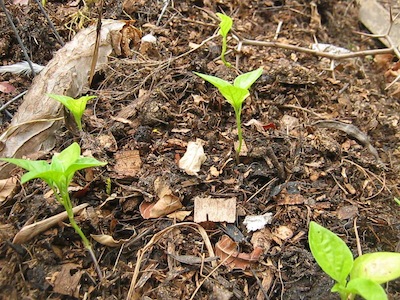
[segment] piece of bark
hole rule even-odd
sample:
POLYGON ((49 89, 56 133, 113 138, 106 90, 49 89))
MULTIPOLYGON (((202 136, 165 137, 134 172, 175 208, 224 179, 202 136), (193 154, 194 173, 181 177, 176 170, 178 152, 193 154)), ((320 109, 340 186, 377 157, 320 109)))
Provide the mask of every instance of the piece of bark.
MULTIPOLYGON (((55 134, 62 124, 62 120, 58 120, 62 115, 62 104, 48 97, 47 94, 57 94, 69 96, 75 98, 84 93, 88 90, 88 79, 90 71, 94 46, 96 38, 96 26, 91 26, 82 30, 68 43, 64 47, 57 51, 54 57, 42 71, 33 81, 32 85, 6 131, 0 137, 0 157, 13 157, 20 158, 24 156, 31 156, 39 152, 43 154, 48 152, 55 146, 55 134)), ((101 32, 96 70, 100 69, 106 64, 113 49, 111 34, 120 32, 126 23, 122 21, 110 20, 103 20, 101 32)), ((3 162, 0 165, 0 179, 8 178, 14 166, 3 162)))

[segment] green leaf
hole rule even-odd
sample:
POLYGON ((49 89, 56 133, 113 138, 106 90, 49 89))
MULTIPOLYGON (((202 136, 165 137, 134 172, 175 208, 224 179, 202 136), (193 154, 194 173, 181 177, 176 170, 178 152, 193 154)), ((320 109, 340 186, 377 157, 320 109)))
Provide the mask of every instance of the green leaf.
POLYGON ((107 164, 107 162, 102 162, 92 157, 82 157, 82 156, 77 160, 76 159, 75 163, 71 164, 65 173, 68 174, 74 174, 76 171, 91 167, 103 166, 107 164))
POLYGON ((386 300, 388 299, 384 289, 377 283, 369 279, 363 278, 357 278, 349 281, 347 286, 347 290, 353 294, 357 294, 361 296, 367 300, 386 300))
POLYGON ((310 225, 308 238, 311 251, 318 264, 322 269, 326 273, 331 277, 342 285, 345 285, 346 280, 353 266, 353 257, 351 252, 343 240, 342 240, 332 232, 312 221, 310 225))
POLYGON ((6 158, 0 158, 1 161, 3 161, 11 163, 20 167, 26 170, 31 171, 36 170, 40 170, 44 169, 50 165, 45 161, 43 160, 31 161, 26 159, 6 158))
POLYGON ((235 109, 235 113, 240 113, 242 106, 242 104, 246 97, 250 95, 248 90, 238 87, 232 86, 223 86, 218 89, 221 93, 226 99, 233 107, 235 109))
POLYGON ((220 28, 219 33, 224 37, 226 37, 232 27, 233 23, 233 19, 228 16, 224 14, 218 13, 215 14, 220 18, 221 21, 219 25, 220 28))
POLYGON ((400 277, 400 253, 390 252, 375 252, 361 255, 355 259, 353 269, 351 270, 350 277, 351 279, 364 278, 369 279, 379 284, 381 284, 395 279, 400 277))
POLYGON ((207 81, 219 89, 220 88, 224 86, 233 86, 232 84, 218 77, 213 76, 200 73, 196 72, 192 72, 203 79, 207 81))
POLYGON ((82 125, 81 120, 86 107, 88 101, 94 98, 96 98, 96 96, 83 96, 78 99, 75 99, 71 97, 62 95, 48 94, 48 96, 60 102, 71 112, 74 117, 76 123, 79 130, 82 130, 82 125))
POLYGON ((249 89, 256 80, 261 76, 263 72, 263 68, 259 67, 261 68, 256 69, 256 70, 239 75, 234 81, 233 85, 244 89, 249 89))

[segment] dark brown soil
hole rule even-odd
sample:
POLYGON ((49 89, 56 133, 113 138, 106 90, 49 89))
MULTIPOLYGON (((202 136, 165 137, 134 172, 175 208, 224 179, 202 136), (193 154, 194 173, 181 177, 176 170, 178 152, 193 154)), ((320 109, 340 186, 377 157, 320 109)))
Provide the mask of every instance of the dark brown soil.
MULTIPOLYGON (((387 75, 398 59, 389 60, 384 67, 371 57, 341 61, 334 73, 327 71, 330 61, 305 53, 273 47, 244 46, 240 53, 235 50, 237 40, 229 39, 227 59, 243 73, 263 66, 264 73, 254 86, 242 112, 242 122, 256 120, 265 125, 260 129, 253 125, 243 127, 248 152, 236 163, 233 143, 237 140, 234 111, 215 88, 194 75, 195 71, 231 80, 238 75, 238 71, 224 66, 219 59, 221 40, 216 38, 189 54, 180 56, 213 35, 219 26, 214 14, 222 11, 233 18, 235 33, 242 38, 270 41, 274 39, 279 21, 283 22, 277 41, 307 48, 316 41, 356 51, 385 47, 378 41, 355 32, 368 32, 358 21, 355 1, 222 1, 172 1, 156 27, 164 1, 105 1, 102 18, 133 20, 144 35, 152 32, 159 42, 154 52, 110 59, 108 67, 96 75, 90 94, 97 95, 99 100, 91 102, 83 119, 85 134, 78 139, 83 151, 89 151, 99 159, 108 162, 108 166, 74 176, 76 186, 88 186, 84 193, 73 193, 74 204, 89 203, 89 208, 76 219, 87 236, 103 234, 127 242, 111 247, 92 242, 106 280, 100 283, 90 258, 77 235, 66 221, 21 245, 11 244, 12 239, 23 225, 47 218, 63 210, 48 193, 48 187, 37 179, 15 190, 15 195, 3 201, 0 211, 0 299, 126 299, 139 253, 156 233, 180 221, 165 217, 144 219, 139 211, 138 205, 155 197, 154 180, 160 177, 183 204, 183 210, 192 211, 194 197, 237 198, 237 222, 232 224, 215 223, 205 229, 213 247, 224 234, 234 237, 233 228, 242 234, 238 251, 250 253, 254 248, 253 232, 248 232, 243 224, 244 216, 273 213, 272 223, 257 236, 263 240, 262 256, 245 271, 222 265, 215 270, 210 261, 202 264, 184 263, 175 256, 208 254, 202 236, 188 227, 177 227, 158 239, 144 255, 141 265, 136 299, 204 299, 340 299, 329 291, 334 282, 320 270, 310 252, 307 240, 308 224, 312 219, 342 237, 356 257, 358 241, 363 253, 379 251, 399 251, 400 227, 400 207, 393 199, 399 196, 400 177, 399 119, 400 103, 396 85, 388 90, 383 89, 395 77, 387 75), (190 176, 178 168, 178 162, 185 152, 187 143, 202 138, 207 158, 197 176, 190 176), (353 136, 340 130, 315 125, 318 120, 335 120, 353 125, 369 137, 372 146, 377 149, 381 162, 353 136), (142 166, 133 174, 121 173, 118 163, 128 150, 138 150, 142 166), (60 291, 64 284, 73 286, 77 292, 60 291), (135 104, 144 91, 149 95, 139 106, 135 104), (315 3, 321 23, 311 13, 315 3), (210 173, 212 166, 221 171, 218 177, 210 173), (106 193, 106 184, 111 181, 111 196, 106 193), (107 146, 101 141, 105 136, 113 143, 107 146), (195 295, 195 288, 209 275, 195 295), (73 274, 79 274, 78 281, 73 284, 73 274)), ((60 47, 34 0, 24 7, 6 3, 34 63, 45 65, 60 47)), ((25 60, 8 22, 0 12, 0 65, 6 65, 25 60)), ((66 28, 70 14, 84 8, 59 1, 48 1, 46 9, 64 40, 71 39, 78 27, 66 28)), ((17 88, 13 93, 1 94, 1 105, 30 87, 31 76, 4 74, 0 78, 17 88)), ((56 151, 60 151, 77 139, 64 127, 59 131, 56 151)), ((1 125, 4 130, 18 107, 18 100, 1 113, 1 125)), ((400 299, 400 280, 394 280, 385 287, 390 299, 400 299)), ((96 24, 97 3, 86 12, 89 20, 82 25, 96 24)), ((193 222, 192 213, 184 222, 193 222)))

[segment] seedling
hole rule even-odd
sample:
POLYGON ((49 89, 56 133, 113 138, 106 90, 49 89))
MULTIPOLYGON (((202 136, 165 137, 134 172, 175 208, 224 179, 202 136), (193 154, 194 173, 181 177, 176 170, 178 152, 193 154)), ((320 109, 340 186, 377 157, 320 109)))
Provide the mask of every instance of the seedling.
POLYGON ((336 281, 336 282, 330 291, 339 293, 342 300, 353 300, 357 294, 368 300, 383 300, 388 299, 386 294, 381 285, 382 284, 400 277, 400 253, 390 252, 378 252, 361 255, 354 260, 351 252, 343 240, 332 232, 312 221, 309 228, 309 245, 313 256, 323 271, 336 281))
POLYGON ((246 73, 240 75, 234 80, 233 84, 229 83, 229 82, 214 76, 206 75, 201 73, 193 72, 200 77, 217 87, 220 92, 225 98, 229 104, 231 104, 234 109, 236 120, 238 135, 239 144, 236 150, 237 159, 241 150, 243 140, 242 133, 241 120, 241 116, 242 106, 245 99, 250 95, 249 90, 250 86, 262 75, 263 69, 261 68, 256 69, 256 70, 246 73))
POLYGON ((222 42, 221 59, 226 67, 231 67, 230 63, 226 61, 225 56, 225 55, 227 48, 227 35, 232 27, 233 23, 233 19, 228 16, 224 14, 218 13, 215 14, 221 19, 220 25, 219 23, 220 30, 219 28, 219 33, 222 37, 222 42))
POLYGON ((73 116, 79 130, 81 131, 82 129, 82 117, 84 112, 86 108, 86 105, 88 101, 94 98, 96 98, 96 96, 83 96, 78 99, 75 99, 71 97, 62 95, 48 94, 48 96, 60 102, 70 111, 73 116))
POLYGON ((59 203, 63 205, 67 213, 70 223, 82 240, 85 247, 89 252, 95 264, 96 269, 101 280, 102 277, 101 272, 96 258, 91 246, 91 244, 75 221, 71 202, 68 191, 68 188, 76 171, 91 167, 102 166, 106 165, 107 163, 98 161, 97 159, 90 157, 84 157, 80 155, 81 150, 79 145, 77 143, 73 143, 60 153, 53 156, 50 164, 43 160, 32 161, 24 159, 6 158, 1 158, 0 160, 14 164, 27 170, 28 172, 21 177, 21 183, 23 184, 30 180, 39 178, 45 181, 53 191, 56 199, 59 203))

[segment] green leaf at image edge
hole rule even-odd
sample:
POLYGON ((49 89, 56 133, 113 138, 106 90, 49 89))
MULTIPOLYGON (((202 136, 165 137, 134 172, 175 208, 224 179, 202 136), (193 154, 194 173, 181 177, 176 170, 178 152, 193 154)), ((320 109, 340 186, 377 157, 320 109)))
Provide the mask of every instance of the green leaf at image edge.
POLYGON ((363 297, 364 299, 369 300, 386 300, 388 299, 384 289, 377 283, 371 280, 364 278, 356 278, 358 279, 350 280, 346 288, 347 291, 353 294, 357 294, 363 297))
POLYGON ((312 254, 320 267, 326 273, 340 284, 344 286, 347 278, 353 266, 353 257, 351 252, 343 240, 342 240, 332 232, 312 221, 310 224, 308 237, 309 241, 309 244, 312 254))
POLYGON ((375 252, 361 255, 355 259, 353 268, 351 271, 350 276, 351 280, 358 278, 364 278, 369 279, 379 284, 385 283, 400 277, 400 253, 394 252, 375 252))

